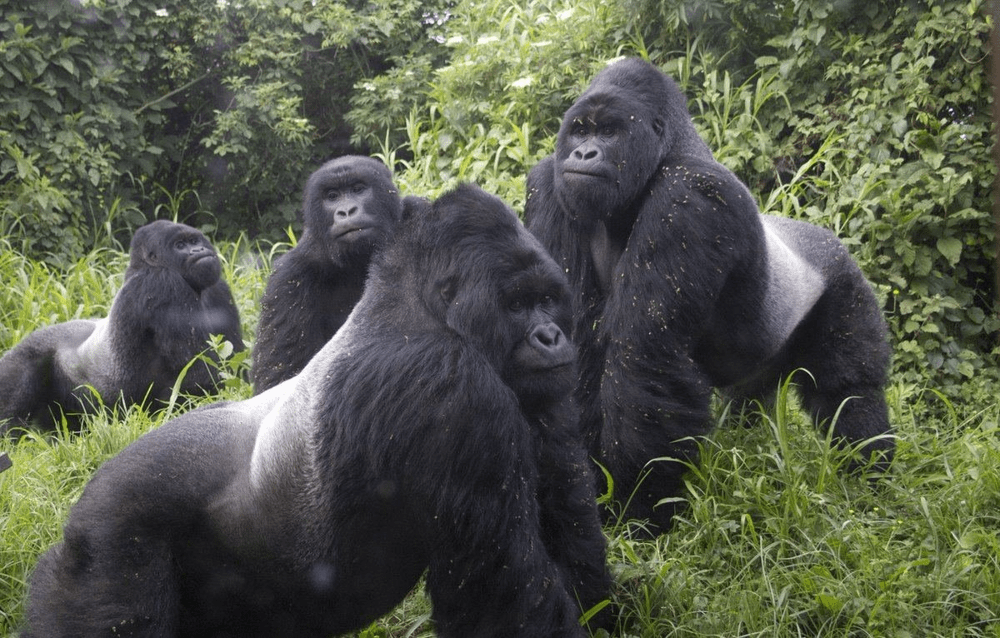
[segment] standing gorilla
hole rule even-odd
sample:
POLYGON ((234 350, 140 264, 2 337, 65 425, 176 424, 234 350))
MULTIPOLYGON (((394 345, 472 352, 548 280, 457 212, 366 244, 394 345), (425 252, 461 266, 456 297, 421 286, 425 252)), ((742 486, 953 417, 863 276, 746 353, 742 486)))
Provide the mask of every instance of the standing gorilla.
POLYGON ((98 471, 72 510, 62 542, 41 558, 31 581, 25 637, 111 636, 329 636, 364 626, 391 609, 413 587, 425 570, 439 636, 460 638, 584 636, 577 617, 607 596, 610 583, 590 470, 570 397, 575 380, 575 349, 564 335, 571 321, 565 277, 501 201, 466 185, 430 204, 410 201, 406 207, 419 207, 375 261, 364 295, 344 326, 298 376, 244 402, 221 404, 193 411, 145 435, 98 471))
POLYGON ((528 174, 527 225, 568 273, 576 310, 573 337, 580 347, 580 378, 576 394, 582 408, 582 430, 596 456, 611 472, 619 500, 632 499, 626 514, 665 527, 674 511, 670 504, 653 509, 659 500, 679 494, 683 463, 650 460, 665 457, 688 461, 696 456, 696 437, 708 433, 710 391, 715 386, 740 399, 772 395, 782 376, 802 367, 813 376, 800 385, 804 404, 817 420, 831 419, 840 410, 833 432, 838 444, 860 444, 864 454, 890 458, 893 446, 883 390, 890 358, 886 328, 871 287, 834 234, 803 222, 760 215, 747 188, 714 158, 694 129, 682 94, 673 82, 651 64, 630 58, 605 68, 565 115, 554 152, 528 174))
MULTIPOLYGON (((243 347, 239 315, 228 286, 220 277, 221 265, 213 246, 202 233, 186 225, 159 219, 136 230, 130 245, 130 260, 121 290, 115 295, 108 318, 93 320, 75 320, 40 329, 32 333, 0 359, 0 433, 35 422, 52 429, 59 421, 60 407, 71 427, 79 427, 79 415, 93 410, 94 391, 106 405, 120 400, 123 405, 167 400, 178 375, 195 356, 207 350, 210 335, 221 334, 239 352, 243 347)), ((181 392, 212 392, 218 381, 211 364, 198 360, 185 372, 181 392)))
POLYGON ((313 173, 306 183, 303 203, 304 231, 301 241, 278 261, 261 300, 261 313, 253 355, 252 378, 256 392, 260 393, 299 373, 341 326, 361 296, 369 264, 374 251, 381 246, 400 220, 402 204, 388 167, 376 160, 359 156, 345 156, 328 162, 313 173))

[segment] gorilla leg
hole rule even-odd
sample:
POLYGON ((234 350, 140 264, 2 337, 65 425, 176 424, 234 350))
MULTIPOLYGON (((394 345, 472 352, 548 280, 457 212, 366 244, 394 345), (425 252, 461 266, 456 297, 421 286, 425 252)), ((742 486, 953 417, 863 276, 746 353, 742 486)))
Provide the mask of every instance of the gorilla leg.
MULTIPOLYGON (((884 392, 891 354, 883 322, 874 295, 859 273, 857 277, 844 277, 830 284, 823 297, 796 332, 788 348, 791 359, 788 371, 798 368, 806 369, 814 377, 798 384, 804 404, 817 422, 828 422, 837 416, 833 431, 834 443, 841 445, 854 445, 891 432, 884 392)), ((891 438, 879 438, 866 444, 861 451, 866 458, 880 451, 884 462, 891 461, 894 442, 891 438)))
MULTIPOLYGON (((59 349, 74 348, 84 341, 95 328, 92 321, 76 320, 39 329, 30 334, 0 359, 0 435, 5 434, 10 428, 27 428, 32 420, 53 428, 56 423, 51 413, 57 414, 61 408, 67 415, 82 412, 83 405, 73 394, 73 382, 68 379, 56 360, 59 349)), ((75 424, 75 419, 69 418, 71 425, 75 424)))
POLYGON ((683 366, 674 361, 655 368, 626 349, 622 355, 610 353, 607 360, 617 366, 613 371, 610 363, 601 387, 601 404, 604 415, 604 428, 601 432, 601 454, 599 458, 614 479, 614 495, 616 503, 625 504, 623 519, 645 519, 650 522, 649 533, 654 534, 666 531, 680 503, 670 500, 684 493, 683 477, 690 463, 698 460, 698 438, 711 432, 710 401, 712 386, 707 376, 688 359, 683 366))
MULTIPOLYGON (((606 599, 611 587, 611 580, 604 560, 606 543, 599 518, 593 504, 596 497, 590 467, 590 462, 578 439, 547 442, 539 458, 539 471, 544 478, 539 490, 538 498, 541 506, 541 533, 549 553, 560 569, 570 592, 575 596, 584 612, 606 599)), ((589 622, 591 628, 604 628, 610 630, 613 624, 613 614, 606 608, 589 622)))
POLYGON ((474 520, 470 512, 457 504, 448 515, 454 519, 454 526, 442 530, 435 543, 438 548, 451 547, 453 551, 436 551, 431 555, 427 583, 439 635, 443 638, 461 638, 472 636, 483 638, 532 638, 536 636, 583 637, 584 633, 578 622, 580 608, 568 592, 562 575, 548 555, 537 525, 538 510, 515 512, 525 500, 535 497, 526 490, 510 491, 505 486, 498 489, 498 498, 489 503, 479 502, 474 520), (490 532, 498 523, 510 525, 506 531, 490 532))
POLYGON ((170 638, 177 635, 178 599, 173 561, 164 539, 139 535, 122 535, 110 540, 79 527, 66 530, 65 543, 49 551, 39 561, 31 581, 31 595, 27 612, 27 628, 21 634, 22 638, 66 638, 103 635, 150 638, 170 638), (128 542, 117 542, 128 537, 128 542))

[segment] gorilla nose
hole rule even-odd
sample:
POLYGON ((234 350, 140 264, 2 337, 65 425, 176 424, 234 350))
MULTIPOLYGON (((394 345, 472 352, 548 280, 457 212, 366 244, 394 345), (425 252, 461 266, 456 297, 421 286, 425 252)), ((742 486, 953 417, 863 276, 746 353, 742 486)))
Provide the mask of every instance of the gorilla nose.
POLYGON ((561 347, 562 343, 565 338, 560 328, 554 324, 546 324, 535 327, 529 336, 530 340, 543 348, 549 349, 561 347))
POLYGON ((338 209, 336 212, 336 216, 339 218, 349 218, 353 216, 358 212, 358 206, 354 206, 348 209, 338 209))

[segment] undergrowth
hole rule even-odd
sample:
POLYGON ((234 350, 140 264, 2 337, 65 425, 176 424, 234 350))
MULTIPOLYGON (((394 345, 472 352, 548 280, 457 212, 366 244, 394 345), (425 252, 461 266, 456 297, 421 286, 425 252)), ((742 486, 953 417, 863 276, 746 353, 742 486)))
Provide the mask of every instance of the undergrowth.
MULTIPOLYGON (((889 475, 847 471, 851 452, 829 449, 824 428, 816 429, 798 408, 793 387, 784 386, 773 406, 739 410, 718 401, 718 425, 712 437, 701 442, 701 459, 688 471, 684 508, 669 532, 654 540, 636 540, 633 521, 608 523, 609 561, 617 583, 613 597, 620 619, 620 637, 708 636, 999 637, 1000 623, 1000 398, 990 379, 969 379, 959 399, 936 390, 930 378, 922 384, 894 381, 887 390, 899 450, 889 475)), ((0 635, 15 635, 24 611, 25 583, 40 553, 59 540, 68 509, 99 465, 146 431, 162 424, 167 415, 136 408, 90 417, 81 433, 30 434, 18 441, 0 440, 0 452, 9 454, 14 466, 0 475, 0 635)), ((33 263, 0 246, 0 327, 0 351, 5 351, 29 331, 46 323, 106 314, 127 260, 120 251, 96 252, 62 272, 33 263)), ((225 276, 232 287, 243 320, 245 340, 252 344, 259 300, 274 250, 241 242, 221 245, 225 276)), ((353 636, 364 638, 434 636, 429 603, 420 588, 390 614, 353 636)), ((239 399, 250 396, 251 386, 234 374, 220 398, 239 399)), ((177 403, 174 413, 219 399, 207 398, 177 403)))

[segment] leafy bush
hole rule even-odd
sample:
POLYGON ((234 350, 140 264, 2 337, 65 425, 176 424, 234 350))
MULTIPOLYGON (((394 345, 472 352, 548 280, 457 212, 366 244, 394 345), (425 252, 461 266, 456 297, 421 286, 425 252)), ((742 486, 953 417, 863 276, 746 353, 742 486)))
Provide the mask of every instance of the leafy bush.
POLYGON ((443 29, 450 55, 448 63, 432 71, 424 94, 405 119, 405 144, 385 150, 388 160, 402 160, 401 186, 414 192, 432 195, 461 181, 476 181, 519 209, 524 199, 524 181, 528 169, 551 150, 563 113, 606 60, 611 43, 629 41, 620 9, 607 0, 558 0, 548 3, 501 0, 476 0, 459 4, 443 29))
MULTIPOLYGON (((953 385, 996 366, 988 356, 1000 325, 996 314, 993 270, 996 258, 991 192, 997 169, 991 159, 990 86, 983 71, 988 49, 988 26, 980 0, 945 2, 866 3, 858 14, 833 11, 827 3, 813 3, 787 34, 770 40, 778 54, 757 59, 761 73, 784 98, 759 115, 766 130, 786 125, 777 142, 784 151, 776 160, 794 168, 811 162, 807 173, 823 187, 796 193, 801 217, 839 231, 886 300, 897 347, 897 367, 918 378, 926 366, 953 385)), ((758 173, 750 180, 765 184, 768 176, 758 173)))
POLYGON ((993 373, 998 322, 993 274, 996 252, 990 192, 995 173, 991 150, 990 87, 983 72, 988 28, 982 0, 902 0, 894 3, 742 0, 551 0, 406 0, 403 4, 290 0, 200 4, 187 0, 114 0, 83 5, 67 0, 26 3, 0 0, 0 149, 0 230, 20 249, 64 265, 108 238, 124 241, 129 230, 151 217, 174 217, 231 238, 242 232, 278 237, 296 218, 301 184, 318 163, 332 155, 375 150, 397 170, 403 191, 431 196, 461 180, 476 181, 520 209, 526 172, 552 148, 561 115, 601 66, 618 55, 645 55, 677 78, 688 96, 696 125, 719 157, 746 181, 767 211, 799 217, 838 231, 877 288, 892 322, 899 370, 911 380, 939 373, 951 392, 972 375, 993 373))
POLYGON ((54 263, 66 263, 100 243, 109 231, 120 239, 149 218, 171 216, 208 230, 217 228, 233 239, 241 232, 278 231, 295 218, 302 183, 314 167, 328 157, 359 149, 349 146, 350 131, 344 120, 353 86, 359 79, 387 71, 395 61, 425 55, 441 46, 425 34, 431 28, 421 17, 437 5, 419 2, 312 2, 305 0, 250 0, 241 3, 197 2, 190 0, 115 0, 82 4, 73 0, 47 0, 32 3, 0 0, 0 136, 0 230, 23 248, 54 263))

